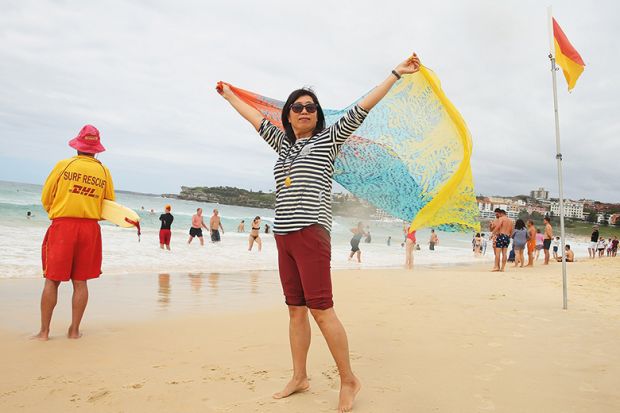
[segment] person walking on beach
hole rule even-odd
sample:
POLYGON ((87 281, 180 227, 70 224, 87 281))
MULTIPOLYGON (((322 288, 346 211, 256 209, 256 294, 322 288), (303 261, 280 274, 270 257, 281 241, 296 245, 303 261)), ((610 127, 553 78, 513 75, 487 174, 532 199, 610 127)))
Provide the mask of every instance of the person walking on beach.
POLYGON ((218 209, 214 209, 212 217, 210 219, 210 224, 211 242, 220 242, 221 238, 220 237, 219 229, 221 229, 223 235, 224 233, 224 229, 221 223, 221 218, 220 218, 218 209))
POLYGON ((614 236, 613 240, 612 241, 612 257, 616 257, 618 248, 619 241, 617 236, 614 236))
POLYGON ((197 213, 192 216, 192 224, 190 228, 189 233, 188 245, 191 244, 194 237, 198 237, 200 241, 201 246, 204 246, 204 240, 202 232, 202 228, 208 229, 204 222, 202 214, 202 208, 197 208, 197 213))
POLYGON ((99 131, 93 125, 85 125, 74 139, 69 141, 69 146, 77 150, 77 156, 58 162, 49 175, 42 189, 41 202, 49 218, 52 222, 45 235, 42 247, 42 265, 45 282, 41 298, 41 327, 39 332, 34 338, 41 340, 48 340, 53 312, 57 302, 58 288, 61 282, 71 280, 73 285, 72 308, 72 320, 67 334, 67 338, 76 339, 81 337, 80 324, 88 302, 88 291, 87 280, 99 277, 101 273, 102 253, 101 231, 98 222, 101 218, 103 199, 114 200, 115 196, 111 174, 107 167, 94 157, 106 149, 101 145, 99 131))
POLYGON ((273 397, 282 398, 309 388, 306 366, 306 360, 311 338, 308 309, 319 326, 338 368, 341 382, 338 408, 340 412, 350 411, 361 384, 352 371, 346 333, 333 308, 330 267, 331 256, 330 235, 332 217, 331 210, 331 193, 335 159, 342 145, 362 123, 371 109, 384 97, 401 75, 417 72, 420 66, 419 59, 415 55, 402 63, 378 86, 367 94, 342 117, 326 129, 324 114, 316 96, 310 89, 299 89, 290 94, 282 110, 283 131, 269 121, 257 110, 236 96, 227 84, 220 84, 218 91, 246 120, 250 122, 263 138, 279 154, 274 169, 276 184, 276 199, 274 228, 281 280, 289 311, 290 342, 293 361, 293 376, 289 383, 273 397))
POLYGON ((486 255, 487 245, 488 242, 485 236, 485 233, 483 233, 481 234, 482 244, 482 255, 484 256, 486 255))
POLYGON ((544 266, 549 264, 550 255, 549 251, 553 237, 553 230, 551 224, 550 218, 548 216, 544 216, 544 222, 545 226, 543 240, 544 262, 544 266))
POLYGON ((260 238, 260 234, 261 218, 257 215, 252 222, 251 227, 251 231, 249 237, 249 244, 248 251, 251 251, 254 243, 256 242, 258 246, 259 253, 262 249, 262 241, 260 238))
POLYGON ((171 226, 174 219, 173 215, 171 213, 171 206, 166 204, 165 209, 165 213, 160 215, 159 220, 161 221, 161 225, 159 234, 160 242, 160 248, 170 250, 171 232, 171 226))
POLYGON ((499 208, 495 209, 496 220, 492 223, 492 227, 491 229, 495 237, 495 247, 494 245, 495 259, 494 266, 492 271, 499 271, 504 272, 507 260, 507 250, 510 243, 510 239, 513 229, 513 224, 511 219, 507 217, 506 212, 499 208), (500 263, 500 258, 501 260, 501 266, 500 263))
POLYGON ((588 250, 590 259, 591 258, 595 258, 596 257, 597 245, 599 238, 599 227, 600 226, 596 225, 593 228, 592 235, 591 233, 591 238, 588 250))
POLYGON ((536 246, 536 238, 537 230, 532 219, 527 221, 528 236, 527 239, 528 261, 527 267, 533 267, 534 263, 534 253, 536 246))
POLYGON ((241 220, 238 226, 237 231, 239 233, 244 233, 245 231, 245 227, 244 220, 241 220))
POLYGON ((361 251, 359 247, 360 242, 362 237, 366 235, 362 221, 361 223, 360 221, 356 227, 351 229, 353 236, 350 241, 351 247, 351 251, 349 257, 349 261, 351 261, 354 255, 357 255, 357 259, 358 263, 361 263, 361 251))
POLYGON ((429 249, 432 251, 436 250, 435 249, 435 245, 439 244, 438 243, 438 237, 436 234, 434 229, 431 229, 431 232, 429 242, 429 249))
POLYGON ((513 245, 515 253, 515 267, 519 266, 522 267, 524 266, 524 251, 527 241, 527 230, 524 222, 522 219, 518 219, 515 224, 515 228, 512 233, 513 245))

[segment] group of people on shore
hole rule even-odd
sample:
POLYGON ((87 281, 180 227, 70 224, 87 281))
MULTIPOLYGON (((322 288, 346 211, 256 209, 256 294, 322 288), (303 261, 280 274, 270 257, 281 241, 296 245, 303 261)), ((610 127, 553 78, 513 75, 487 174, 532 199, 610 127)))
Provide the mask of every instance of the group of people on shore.
MULTIPOLYGON (((518 219, 514 223, 507 215, 505 210, 496 207, 495 212, 496 219, 489 224, 495 257, 494 264, 492 271, 505 271, 506 264, 509 260, 508 249, 512 242, 513 257, 514 267, 532 267, 542 249, 544 256, 544 265, 548 265, 551 258, 550 250, 553 243, 553 258, 561 263, 563 257, 558 255, 559 237, 554 237, 550 217, 544 217, 544 230, 537 229, 532 219, 525 221, 518 219), (525 264, 524 252, 527 247, 527 264, 525 264)), ((570 249, 570 245, 566 245, 564 258, 568 262, 574 261, 574 252, 570 249)))
MULTIPOLYGON (((202 228, 209 230, 211 242, 216 243, 221 241, 220 229, 222 234, 224 234, 224 230, 218 209, 213 209, 213 214, 210 219, 208 227, 204 221, 203 212, 202 208, 197 208, 196 213, 192 217, 192 221, 187 242, 188 245, 191 244, 194 238, 198 238, 201 246, 204 246, 204 238, 202 228)), ((159 234, 160 242, 160 248, 170 250, 171 234, 171 227, 174 217, 171 213, 171 205, 165 205, 165 213, 160 215, 159 219, 161 223, 159 234)), ((262 241, 260 238, 261 220, 260 216, 256 216, 252 221, 251 228, 248 240, 248 251, 252 250, 254 244, 257 244, 259 253, 262 249, 262 241)), ((237 232, 241 233, 245 232, 245 220, 241 220, 240 224, 238 225, 237 232)), ((269 225, 265 223, 265 233, 269 233, 269 225)))
POLYGON ((594 258, 598 257, 601 258, 605 256, 610 257, 616 257, 618 248, 619 241, 617 236, 613 236, 613 240, 610 236, 607 241, 599 232, 599 226, 595 225, 591 234, 590 243, 588 247, 589 258, 594 258))

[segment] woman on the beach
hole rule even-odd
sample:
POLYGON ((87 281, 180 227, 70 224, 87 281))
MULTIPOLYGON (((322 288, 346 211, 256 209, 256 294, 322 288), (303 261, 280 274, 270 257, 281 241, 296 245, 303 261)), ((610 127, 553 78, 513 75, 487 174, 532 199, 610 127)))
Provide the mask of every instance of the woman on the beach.
POLYGON ((352 228, 351 231, 354 234, 350 241, 351 247, 351 252, 349 258, 349 262, 353 257, 355 255, 357 255, 357 259, 358 263, 361 263, 361 251, 359 245, 363 236, 366 235, 363 224, 362 222, 359 222, 356 228, 352 228))
POLYGON ((311 336, 308 309, 318 324, 339 370, 340 380, 339 412, 350 411, 361 384, 351 369, 348 344, 346 333, 333 308, 330 267, 331 253, 330 237, 331 221, 331 193, 335 159, 342 145, 362 123, 371 109, 384 97, 401 75, 417 72, 421 65, 415 54, 395 68, 382 83, 366 95, 339 120, 326 129, 324 114, 316 96, 310 89, 299 89, 290 94, 282 110, 283 131, 270 122, 257 110, 236 96, 225 83, 218 90, 240 115, 250 122, 263 138, 279 154, 274 169, 276 185, 276 198, 274 230, 278 254, 280 276, 289 311, 289 334, 293 363, 293 376, 289 383, 273 397, 280 398, 309 389, 306 367, 306 362, 311 336))
POLYGON ((517 219, 514 229, 511 236, 513 239, 513 245, 515 253, 515 261, 514 266, 517 267, 517 266, 524 267, 524 251, 527 241, 528 236, 528 232, 522 219, 517 219))
POLYGON ((531 219, 527 221, 528 241, 527 240, 528 257, 528 262, 527 267, 533 267, 534 261, 534 251, 536 247, 536 237, 537 231, 533 221, 531 219))
POLYGON ((405 242, 405 253, 406 257, 405 266, 406 269, 412 270, 414 263, 413 252, 416 247, 416 230, 407 234, 405 242))
POLYGON ((473 249, 475 257, 480 257, 482 253, 482 239, 480 233, 476 233, 476 234, 473 240, 473 249))
POLYGON ((251 229, 249 237, 249 244, 248 251, 251 251, 254 243, 256 242, 258 246, 259 253, 262 249, 262 241, 259 235, 260 232, 261 218, 257 215, 251 223, 251 229))

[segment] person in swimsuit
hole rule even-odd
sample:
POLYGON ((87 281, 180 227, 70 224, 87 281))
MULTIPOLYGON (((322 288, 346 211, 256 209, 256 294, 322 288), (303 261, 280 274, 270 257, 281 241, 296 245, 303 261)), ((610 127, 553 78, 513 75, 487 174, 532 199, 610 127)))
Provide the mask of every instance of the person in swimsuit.
POLYGON ((482 252, 482 239, 480 233, 476 233, 472 241, 473 246, 473 250, 475 257, 480 257, 482 252))
POLYGON ((192 225, 189 231, 189 235, 188 244, 192 244, 191 243, 194 237, 198 237, 202 246, 204 246, 204 240, 202 232, 202 228, 208 229, 204 222, 202 215, 202 208, 197 208, 197 213, 192 216, 192 225))
POLYGON ((528 236, 527 238, 528 262, 527 267, 533 267, 534 263, 534 253, 536 245, 536 238, 537 230, 535 226, 533 221, 531 219, 527 221, 528 236))
POLYGON ((535 237, 536 242, 535 251, 535 260, 537 261, 539 257, 541 249, 542 250, 543 249, 544 237, 540 230, 541 229, 537 229, 536 238, 535 237))
MULTIPOLYGON (((566 251, 565 258, 566 262, 574 262, 574 252, 570 249, 570 245, 566 244, 568 245, 565 245, 565 253, 566 251)), ((556 260, 559 262, 562 262, 562 257, 558 257, 556 260)))
POLYGON ((558 254, 560 242, 560 237, 555 237, 555 238, 552 243, 553 251, 553 259, 556 260, 557 260, 558 256, 560 255, 558 254))
POLYGON ((406 260, 405 263, 405 268, 412 271, 414 263, 413 252, 416 246, 416 231, 413 231, 409 233, 408 232, 405 243, 406 244, 405 249, 406 260))
POLYGON ((524 251, 527 241, 527 230, 524 222, 522 219, 518 219, 515 224, 515 228, 512 233, 513 244, 515 253, 515 267, 519 266, 522 267, 524 266, 524 251))
POLYGON ((245 225, 244 220, 241 220, 238 226, 237 231, 239 233, 241 233, 245 232, 245 225))
POLYGON ((259 253, 262 249, 262 241, 259 235, 260 234, 261 218, 257 215, 252 222, 251 227, 251 231, 249 237, 249 244, 248 251, 251 251, 255 241, 257 243, 259 253))
POLYGON ((432 251, 436 250, 435 249, 435 245, 439 244, 438 243, 438 237, 434 229, 431 229, 431 233, 429 241, 429 249, 432 251))
POLYGON ((161 221, 161 225, 159 234, 160 242, 160 248, 170 250, 171 232, 171 226, 175 217, 171 213, 171 205, 165 205, 165 213, 160 215, 159 220, 161 221))
POLYGON ((351 246, 351 252, 349 258, 349 262, 354 257, 352 256, 357 255, 357 259, 358 263, 361 263, 361 251, 359 247, 360 241, 361 243, 361 238, 367 234, 364 230, 363 222, 359 222, 356 228, 352 228, 351 231, 354 234, 350 242, 351 246))
POLYGON ((553 239, 553 230, 551 224, 550 218, 546 215, 544 219, 545 227, 543 239, 544 262, 545 266, 549 264, 550 255, 549 250, 551 246, 551 243, 553 239))
POLYGON ((211 242, 220 242, 221 239, 219 230, 221 229, 222 234, 224 234, 224 230, 221 221, 218 210, 214 208, 212 217, 210 219, 210 224, 211 242))
POLYGON ((495 210, 496 219, 492 224, 492 230, 495 237, 495 245, 494 249, 495 253, 495 259, 494 266, 492 271, 504 271, 506 266, 508 251, 508 247, 510 244, 510 236, 513 230, 513 223, 507 216, 504 210, 497 208, 495 210), (500 264, 500 257, 501 259, 501 267, 500 264))

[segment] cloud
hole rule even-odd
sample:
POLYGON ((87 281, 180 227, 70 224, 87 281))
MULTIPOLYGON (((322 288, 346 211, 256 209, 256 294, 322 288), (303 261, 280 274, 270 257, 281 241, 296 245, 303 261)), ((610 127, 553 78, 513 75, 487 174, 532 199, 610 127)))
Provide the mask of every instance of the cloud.
MULTIPOLYGON (((148 192, 178 192, 181 185, 232 185, 267 190, 273 187, 272 168, 276 156, 214 90, 215 82, 222 80, 283 100, 292 89, 312 84, 326 107, 344 108, 383 79, 396 64, 415 49, 438 74, 447 94, 465 117, 474 139, 473 171, 478 193, 510 195, 545 186, 555 194, 557 185, 553 115, 545 8, 536 1, 447 1, 439 3, 358 1, 297 3, 275 1, 183 2, 149 1, 137 2, 5 1, 0 19, 0 159, 0 178, 43 181, 54 162, 72 153, 65 144, 87 122, 99 128, 108 151, 100 157, 111 168, 118 188, 148 192), (23 173, 7 165, 24 165, 23 173)), ((555 9, 556 17, 588 65, 573 94, 568 94, 560 72, 558 81, 566 195, 620 202, 620 186, 614 169, 618 151, 620 76, 614 68, 618 60, 616 40, 620 34, 613 21, 620 8, 614 1, 596 3, 563 3, 555 9)))

